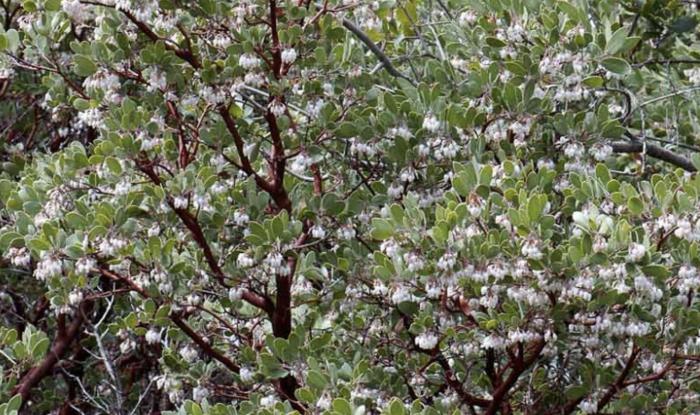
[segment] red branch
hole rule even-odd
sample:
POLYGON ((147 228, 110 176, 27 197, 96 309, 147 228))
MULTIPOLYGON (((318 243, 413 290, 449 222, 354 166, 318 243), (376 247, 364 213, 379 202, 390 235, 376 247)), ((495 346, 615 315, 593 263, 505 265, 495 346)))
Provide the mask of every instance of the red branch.
POLYGON ((27 402, 33 388, 39 384, 45 377, 51 373, 54 367, 64 355, 69 347, 81 332, 81 328, 84 322, 84 316, 91 304, 88 302, 83 302, 74 319, 67 327, 59 328, 57 335, 50 350, 42 361, 24 374, 14 389, 11 395, 18 394, 22 397, 22 405, 27 402))
POLYGON ((238 365, 214 348, 197 333, 178 316, 171 316, 171 320, 189 337, 209 356, 218 361, 235 373, 239 373, 240 369, 238 365))

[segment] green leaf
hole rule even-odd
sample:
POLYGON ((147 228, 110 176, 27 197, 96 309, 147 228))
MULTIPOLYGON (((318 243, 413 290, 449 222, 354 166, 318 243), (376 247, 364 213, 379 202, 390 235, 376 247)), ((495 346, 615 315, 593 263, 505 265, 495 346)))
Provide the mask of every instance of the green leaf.
POLYGON ((657 264, 651 264, 642 267, 642 271, 647 275, 659 278, 665 278, 670 275, 670 271, 665 266, 657 264))
POLYGON ((479 177, 479 183, 482 185, 486 186, 490 186, 492 178, 493 173, 493 169, 491 165, 485 164, 481 169, 479 177))
POLYGON ((691 160, 694 167, 699 171, 700 171, 700 153, 693 153, 691 157, 691 160))
POLYGON ((0 252, 4 251, 10 247, 17 245, 15 241, 23 240, 23 235, 13 231, 0 234, 0 252))
POLYGON ((34 361, 38 361, 43 358, 48 350, 50 343, 49 339, 46 337, 42 337, 38 342, 34 344, 31 350, 31 355, 34 361))
POLYGON ((53 12, 61 10, 61 0, 47 0, 44 4, 44 9, 48 11, 53 11, 53 12))
POLYGON ((546 196, 542 195, 534 195, 529 199, 527 207, 528 211, 528 217, 532 223, 536 223, 543 212, 546 204, 546 196))
POLYGON ((87 224, 87 220, 83 216, 78 213, 74 212, 68 212, 65 217, 66 222, 74 229, 84 229, 87 224))
POLYGON ((342 398, 337 398, 333 401, 332 406, 333 410, 337 413, 341 415, 352 415, 352 408, 347 400, 342 398))
POLYGON ((465 197, 469 195, 471 188, 468 183, 466 175, 461 173, 455 176, 452 180, 453 187, 457 193, 461 196, 465 197))
POLYGON ((20 42, 19 33, 14 29, 9 29, 4 35, 6 40, 6 44, 5 48, 10 50, 11 52, 15 52, 19 48, 20 42))
POLYGON ((698 23, 697 19, 693 16, 681 16, 672 22, 668 27, 670 31, 677 33, 682 33, 692 31, 696 27, 698 23))
POLYGON ((92 60, 86 56, 82 55, 76 55, 74 58, 74 71, 77 75, 86 77, 91 75, 95 73, 98 69, 96 64, 92 60))
POLYGON ((394 398, 389 405, 388 408, 387 414, 390 415, 405 415, 406 411, 404 405, 398 398, 394 398))
POLYGON ((307 403, 313 403, 317 401, 316 396, 310 388, 304 387, 296 390, 295 393, 296 397, 301 401, 307 403))
POLYGON ((506 46, 506 43, 499 39, 494 37, 487 37, 485 40, 488 45, 497 48, 501 48, 506 46))
POLYGON ((628 73, 631 71, 631 67, 628 62, 623 59, 615 57, 609 57, 604 59, 601 63, 602 66, 609 71, 614 73, 623 75, 628 73))
POLYGON ((604 80, 602 77, 598 76, 591 76, 584 79, 583 79, 582 83, 587 86, 589 87, 596 88, 602 87, 604 84, 604 80))
POLYGON ((371 232, 372 239, 380 240, 384 240, 389 238, 393 235, 394 231, 394 227, 391 222, 385 219, 377 218, 373 218, 372 222, 373 228, 371 232))
POLYGON ((357 135, 357 130, 354 124, 349 122, 343 122, 336 130, 336 136, 340 137, 341 138, 349 138, 354 136, 357 135))
POLYGON ((113 157, 107 157, 109 158, 105 159, 105 163, 110 172, 114 174, 115 175, 119 175, 123 172, 122 171, 121 165, 117 159, 113 157))
POLYGON ((628 199, 627 205, 629 210, 631 214, 636 215, 638 215, 642 213, 644 209, 644 207, 643 203, 639 197, 632 197, 628 199))
POLYGON ((609 170, 604 164, 600 163, 596 165, 596 176, 600 179, 603 184, 607 184, 611 179, 611 176, 609 170))
POLYGON ((613 55, 619 52, 623 47, 627 38, 627 30, 625 27, 621 27, 613 34, 606 45, 606 50, 605 48, 606 53, 613 55))
POLYGON ((16 394, 7 402, 6 413, 9 414, 13 412, 14 411, 19 411, 22 401, 21 395, 17 394, 16 394))
POLYGON ((322 390, 327 386, 328 382, 323 374, 315 370, 311 370, 308 374, 306 380, 307 384, 312 387, 317 389, 322 390))

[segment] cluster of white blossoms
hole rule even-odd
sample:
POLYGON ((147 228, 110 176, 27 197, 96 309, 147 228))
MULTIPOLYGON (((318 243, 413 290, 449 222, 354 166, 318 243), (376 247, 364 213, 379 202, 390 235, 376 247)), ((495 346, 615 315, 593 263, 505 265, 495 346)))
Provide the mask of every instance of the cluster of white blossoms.
POLYGON ((24 268, 29 266, 31 262, 31 256, 29 250, 25 247, 18 248, 16 247, 10 247, 6 253, 5 252, 5 257, 10 260, 10 263, 15 266, 24 268))
POLYGON ((643 244, 635 243, 630 243, 628 250, 627 260, 631 262, 637 262, 641 260, 645 256, 647 249, 643 244))
POLYGON ((123 0, 113 0, 115 8, 118 10, 122 10, 133 14, 136 19, 143 22, 149 22, 157 10, 158 6, 157 2, 151 1, 123 0))
POLYGON ((265 270, 271 274, 276 275, 281 275, 285 276, 291 274, 291 269, 284 257, 280 252, 273 251, 268 254, 263 260, 263 266, 265 270))
POLYGON ((293 48, 287 48, 281 51, 281 58, 282 62, 288 65, 292 64, 297 58, 297 51, 293 48))
POLYGON ((34 277, 41 281, 45 281, 53 277, 60 276, 63 271, 63 260, 58 256, 47 251, 43 251, 34 271, 34 277))
POLYGON ((106 257, 114 256, 122 249, 127 245, 127 241, 121 238, 117 237, 106 237, 101 239, 101 241, 98 246, 99 251, 101 256, 106 257))
POLYGON ((681 297, 685 300, 688 294, 700 288, 700 276, 696 267, 689 265, 682 265, 678 271, 678 280, 675 284, 677 289, 678 289, 681 297))
POLYGON ((88 257, 83 257, 78 259, 75 263, 75 271, 77 275, 87 275, 97 266, 97 262, 94 258, 88 257))
POLYGON ((432 113, 428 113, 424 118, 423 123, 423 128, 430 132, 434 133, 439 131, 441 126, 440 121, 432 113))
POLYGON ((700 68, 695 68, 691 69, 687 69, 683 71, 683 74, 687 77, 689 82, 695 86, 699 86, 700 84, 700 68))
POLYGON ((475 11, 471 10, 467 10, 461 13, 460 14, 458 20, 461 26, 465 27, 469 27, 474 24, 477 20, 478 17, 475 11))
POLYGON ((97 129, 101 128, 104 124, 104 120, 105 121, 103 112, 99 109, 95 108, 92 108, 79 112, 77 118, 79 124, 97 129))
MULTIPOLYGON (((119 104, 123 98, 118 92, 121 87, 121 81, 118 76, 106 70, 99 70, 92 75, 86 78, 83 82, 83 86, 86 90, 91 92, 100 91, 103 93, 103 102, 110 104, 119 104)), ((93 125, 85 121, 85 124, 92 126, 93 125)))
POLYGON ((180 402, 184 396, 182 381, 176 377, 168 374, 157 375, 154 379, 157 388, 166 392, 170 401, 176 403, 180 402))
POLYGON ((79 24, 86 22, 91 16, 91 8, 84 4, 79 0, 63 0, 61 4, 62 10, 68 15, 70 19, 79 24))
POLYGON ((185 345, 187 346, 182 347, 179 351, 180 356, 188 363, 192 363, 193 362, 197 359, 198 355, 198 354, 197 350, 189 345, 185 345))
POLYGON ((259 67, 261 62, 260 59, 253 55, 249 54, 242 54, 239 58, 238 62, 241 67, 248 70, 253 69, 259 67))
POLYGON ((241 268, 248 268, 252 267, 255 263, 255 259, 250 256, 245 252, 239 253, 236 262, 237 266, 241 268))
POLYGON ((439 339, 437 335, 428 331, 427 333, 423 333, 415 337, 415 344, 420 348, 424 350, 432 350, 437 346, 439 339))
POLYGON ((161 339, 161 335, 160 331, 156 328, 152 327, 146 332, 145 336, 145 340, 148 344, 153 345, 160 343, 161 339))

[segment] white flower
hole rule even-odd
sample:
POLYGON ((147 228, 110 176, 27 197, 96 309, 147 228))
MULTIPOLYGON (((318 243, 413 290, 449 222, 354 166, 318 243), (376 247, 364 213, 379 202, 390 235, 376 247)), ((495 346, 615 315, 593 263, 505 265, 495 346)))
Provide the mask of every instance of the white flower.
POLYGON ((693 235, 693 228, 691 222, 687 219, 679 219, 676 224, 677 228, 674 232, 675 236, 682 239, 692 239, 693 235))
POLYGON ((196 386, 198 387, 193 388, 192 395, 193 393, 193 400, 199 402, 203 400, 208 397, 210 393, 208 389, 204 387, 200 386, 196 386))
POLYGON ((229 300, 234 303, 238 301, 243 297, 244 289, 240 287, 233 287, 229 289, 228 296, 229 300))
POLYGON ((173 198, 173 207, 176 209, 183 209, 187 207, 188 203, 188 199, 182 196, 177 196, 173 198))
POLYGON ((469 197, 467 208, 469 212, 472 217, 477 217, 481 215, 484 205, 483 199, 473 192, 469 197))
POLYGON ((101 128, 104 121, 102 112, 98 109, 94 108, 78 112, 78 121, 90 127, 97 129, 101 128))
POLYGON ((286 110, 286 105, 281 101, 277 99, 274 99, 269 105, 269 109, 271 113, 277 117, 283 116, 286 110))
POLYGON ((76 261, 75 266, 75 271, 77 275, 86 275, 90 272, 96 267, 97 263, 95 259, 88 257, 82 257, 76 261))
POLYGON ((525 256, 532 259, 541 259, 543 255, 540 249, 539 245, 540 243, 538 239, 533 237, 529 237, 523 244, 521 249, 521 253, 525 256))
POLYGON ((163 294, 167 294, 171 293, 173 289, 173 284, 169 281, 164 281, 160 283, 159 283, 158 287, 159 291, 163 294))
POLYGON ((45 252, 42 255, 41 260, 37 264, 34 275, 38 280, 43 281, 47 280, 49 278, 60 275, 62 273, 63 263, 61 259, 54 256, 45 252))
POLYGON ((632 243, 629 245, 627 258, 629 262, 637 262, 643 258, 646 253, 646 248, 644 245, 636 243, 632 243))
POLYGON ((239 373, 240 378, 243 383, 249 383, 253 381, 255 376, 255 372, 248 367, 246 366, 242 366, 239 373))
POLYGON ((322 239, 326 236, 326 232, 322 225, 315 225, 310 229, 312 237, 318 239, 322 239))
POLYGON ((283 262, 284 258, 279 252, 270 252, 265 259, 265 264, 271 268, 277 268, 281 266, 283 262))
POLYGON ((266 407, 274 405, 277 400, 275 396, 273 395, 268 395, 260 399, 260 405, 264 407, 266 407))
POLYGON ((161 229, 158 223, 155 223, 148 229, 147 234, 150 237, 155 237, 159 235, 161 230, 161 229))
POLYGON ((401 185, 397 184, 391 184, 387 190, 387 195, 392 198, 396 199, 400 198, 403 194, 403 188, 401 185))
POLYGON ((181 356, 186 362, 191 363, 198 357, 198 354, 196 350, 189 346, 184 346, 186 347, 181 348, 179 352, 181 356))
POLYGON ((564 148, 564 153, 568 158, 578 159, 582 157, 584 153, 585 149, 581 144, 576 142, 572 142, 567 144, 564 148))
POLYGON ((157 329, 152 327, 146 332, 145 336, 145 340, 148 344, 153 345, 160 343, 161 339, 161 337, 160 333, 157 329))
POLYGON ((433 333, 423 333, 415 337, 416 346, 417 346, 424 350, 433 350, 437 345, 439 340, 437 335, 433 333))
POLYGON ((589 152, 595 160, 599 161, 603 161, 607 159, 613 153, 613 149, 610 145, 602 143, 597 143, 592 146, 589 152))
POLYGON ((231 44, 231 40, 229 36, 223 34, 219 34, 212 40, 212 44, 216 47, 220 49, 226 49, 231 44))
POLYGON ((391 297, 391 300, 393 304, 397 305, 403 302, 413 300, 413 296, 412 296, 407 288, 402 286, 395 287, 395 289, 391 297))
POLYGON ((252 267, 255 263, 254 259, 251 257, 246 253, 240 253, 237 258, 237 265, 241 268, 247 268, 252 267))
POLYGON ((61 6, 63 10, 71 19, 77 23, 82 23, 88 18, 89 14, 89 8, 78 0, 63 0, 61 6))
POLYGON ((425 263, 421 257, 416 253, 410 252, 405 254, 404 254, 403 258, 405 263, 407 264, 407 269, 411 272, 416 272, 421 270, 425 267, 425 263))
POLYGON ((116 254, 121 249, 126 246, 126 242, 124 240, 117 238, 104 238, 98 247, 102 256, 112 256, 116 254))
POLYGON ((248 54, 244 54, 240 56, 239 61, 239 65, 245 69, 252 69, 258 67, 260 63, 260 60, 256 57, 252 55, 248 54))
POLYGON ((17 248, 12 246, 5 255, 10 261, 14 266, 21 267, 26 267, 30 265, 31 261, 31 257, 29 252, 26 247, 17 248))
POLYGON ((683 71, 684 75, 688 77, 689 82, 693 84, 694 85, 700 85, 700 68, 693 68, 695 69, 691 69, 685 70, 683 71))
POLYGON ((423 121, 423 128, 431 132, 437 132, 440 128, 440 123, 438 119, 431 113, 428 113, 425 117, 423 121))
POLYGON ((287 48, 282 51, 281 56, 282 62, 286 64, 290 64, 294 62, 297 58, 297 53, 295 49, 293 48, 287 48))
POLYGON ((592 246, 594 252, 598 253, 607 250, 608 246, 608 244, 607 240, 603 237, 599 235, 598 234, 595 239, 592 246))
POLYGON ((195 293, 194 293, 187 295, 186 300, 187 304, 191 306, 197 306, 201 304, 202 300, 201 296, 195 293))
POLYGON ((697 268, 693 266, 685 265, 684 265, 679 268, 678 274, 679 278, 684 279, 694 278, 697 274, 697 268))
POLYGON ((123 354, 126 354, 130 352, 130 351, 134 349, 135 345, 134 341, 131 339, 126 339, 122 341, 121 341, 119 345, 120 352, 123 354))
POLYGON ((483 338, 481 343, 481 347, 485 349, 497 349, 495 350, 501 349, 505 347, 505 341, 501 337, 494 335, 490 335, 483 338))
POLYGON ((243 211, 238 210, 234 212, 233 219, 237 226, 242 226, 246 225, 249 221, 249 216, 243 211))
POLYGON ((598 408, 597 402, 594 401, 590 399, 587 399, 582 401, 579 405, 579 407, 583 413, 588 414, 592 414, 597 413, 598 408))
POLYGON ((388 288, 383 283, 381 280, 375 280, 374 282, 372 292, 371 290, 372 295, 379 296, 377 297, 382 297, 388 294, 388 288))
POLYGON ((431 299, 438 299, 440 296, 442 292, 442 288, 437 284, 427 284, 425 288, 426 292, 426 296, 431 299))
POLYGON ((345 226, 341 226, 338 230, 338 237, 343 240, 350 240, 354 239, 356 235, 356 231, 352 225, 343 225, 345 226))
POLYGON ((73 306, 77 306, 82 302, 83 298, 83 294, 82 292, 78 290, 74 290, 69 293, 68 300, 69 304, 73 306))
POLYGON ((415 337, 415 344, 420 348, 424 350, 430 350, 434 349, 437 345, 439 340, 438 336, 432 333, 423 333, 415 337))
POLYGON ((477 15, 474 11, 470 10, 460 13, 459 20, 460 25, 465 26, 469 26, 473 24, 477 19, 477 15))

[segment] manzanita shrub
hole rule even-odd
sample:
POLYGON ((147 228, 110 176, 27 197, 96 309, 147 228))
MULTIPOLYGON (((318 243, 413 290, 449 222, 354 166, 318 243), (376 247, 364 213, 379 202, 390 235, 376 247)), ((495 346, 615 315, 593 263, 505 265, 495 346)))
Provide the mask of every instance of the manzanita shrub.
POLYGON ((700 61, 697 2, 650 0, 287 0, 1 0, 0 5, 0 158, 0 311, 0 414, 113 414, 444 414, 698 413, 700 409, 700 232, 699 121, 700 61))

